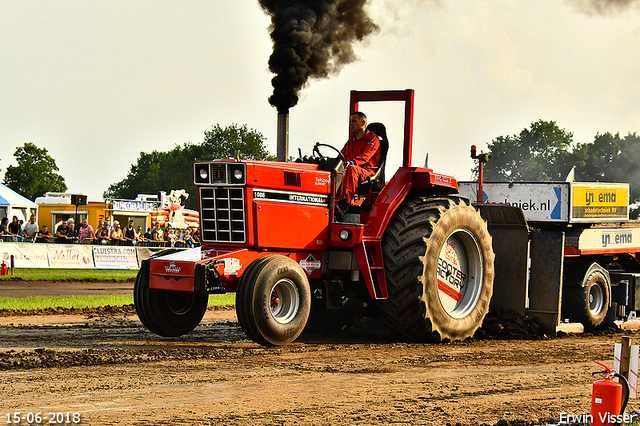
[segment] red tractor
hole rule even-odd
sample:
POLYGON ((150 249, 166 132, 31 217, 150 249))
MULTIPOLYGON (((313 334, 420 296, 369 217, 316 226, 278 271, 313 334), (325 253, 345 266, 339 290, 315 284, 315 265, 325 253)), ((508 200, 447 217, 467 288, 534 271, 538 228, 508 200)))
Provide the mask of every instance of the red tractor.
MULTIPOLYGON (((238 322, 249 338, 263 345, 282 345, 294 341, 308 325, 338 330, 348 325, 364 307, 366 313, 380 315, 387 326, 405 338, 422 340, 463 339, 472 335, 481 324, 488 310, 493 291, 494 254, 487 224, 465 198, 459 196, 456 178, 410 165, 414 90, 399 91, 351 92, 351 112, 356 112, 360 101, 405 101, 405 124, 403 165, 389 182, 384 182, 384 161, 375 177, 358 188, 363 203, 338 220, 334 213, 335 196, 345 164, 341 157, 329 158, 319 152, 329 145, 316 144, 313 157, 291 162, 269 162, 226 159, 199 162, 194 165, 194 177, 199 193, 202 248, 185 251, 164 251, 143 262, 135 284, 134 299, 139 319, 150 331, 163 336, 179 336, 191 331, 200 323, 207 308, 209 294, 235 292, 238 322)), ((381 146, 385 158, 388 145, 384 137, 381 146)))

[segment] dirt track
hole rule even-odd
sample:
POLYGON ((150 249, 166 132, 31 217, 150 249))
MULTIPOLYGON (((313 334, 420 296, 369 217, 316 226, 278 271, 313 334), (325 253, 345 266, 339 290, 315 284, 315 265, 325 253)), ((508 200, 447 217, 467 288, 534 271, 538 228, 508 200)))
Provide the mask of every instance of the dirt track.
MULTIPOLYGON (((590 411, 591 373, 598 370, 593 361, 611 362, 614 344, 622 334, 608 333, 531 341, 476 340, 449 344, 398 343, 379 330, 373 321, 346 334, 322 339, 307 336, 284 348, 263 348, 247 340, 236 321, 233 309, 209 310, 202 324, 192 333, 177 339, 160 338, 144 330, 131 309, 89 311, 79 314, 0 317, 0 371, 2 376, 0 422, 6 423, 6 413, 80 413, 82 424, 101 425, 119 424, 138 425, 160 424, 195 425, 223 424, 237 425, 308 424, 319 425, 352 424, 491 425, 558 424, 562 412, 577 416, 590 411)), ((627 412, 637 410, 640 404, 633 399, 627 412)), ((4 283, 0 287, 0 295, 9 295, 4 283)))

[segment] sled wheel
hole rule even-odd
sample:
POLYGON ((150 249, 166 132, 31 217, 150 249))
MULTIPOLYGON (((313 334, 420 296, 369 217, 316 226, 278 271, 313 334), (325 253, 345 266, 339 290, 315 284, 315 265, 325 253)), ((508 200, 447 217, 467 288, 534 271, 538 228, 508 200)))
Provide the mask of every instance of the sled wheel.
POLYGON ((283 345, 294 341, 304 329, 309 315, 311 297, 309 284, 305 274, 300 265, 291 259, 284 256, 274 255, 257 259, 249 266, 240 279, 236 300, 236 306, 239 323, 247 336, 258 343, 268 346, 283 345))
POLYGON ((167 290, 150 289, 142 284, 144 280, 149 280, 145 268, 140 269, 134 287, 134 303, 139 318, 143 325, 150 331, 163 337, 177 337, 190 332, 200 323, 206 311, 208 303, 208 294, 167 290))
POLYGON ((579 320, 587 330, 592 330, 601 324, 605 319, 610 303, 610 294, 608 282, 604 275, 598 271, 594 271, 587 277, 585 286, 578 289, 579 294, 578 297, 579 304, 577 312, 579 320))
POLYGON ((486 224, 475 209, 462 202, 455 204, 452 200, 415 198, 406 201, 396 210, 383 237, 383 248, 389 298, 381 303, 384 321, 393 331, 413 340, 459 340, 472 336, 479 327, 488 311, 493 290, 494 256, 486 224))

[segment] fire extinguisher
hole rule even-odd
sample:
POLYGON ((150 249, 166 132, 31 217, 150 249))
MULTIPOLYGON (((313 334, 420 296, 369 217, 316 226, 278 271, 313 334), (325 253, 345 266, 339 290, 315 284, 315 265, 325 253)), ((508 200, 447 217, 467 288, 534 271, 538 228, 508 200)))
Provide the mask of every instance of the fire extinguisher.
POLYGON ((0 275, 8 275, 8 265, 3 259, 1 266, 0 275))
POLYGON ((627 380, 624 376, 617 373, 607 366, 601 363, 596 361, 597 364, 605 368, 605 372, 596 372, 592 375, 607 373, 605 379, 596 381, 593 385, 592 395, 591 416, 591 426, 605 426, 622 424, 624 413, 629 397, 629 384, 627 380), (618 377, 623 384, 613 380, 614 377, 618 377), (624 392, 624 401, 623 398, 623 390, 624 392))

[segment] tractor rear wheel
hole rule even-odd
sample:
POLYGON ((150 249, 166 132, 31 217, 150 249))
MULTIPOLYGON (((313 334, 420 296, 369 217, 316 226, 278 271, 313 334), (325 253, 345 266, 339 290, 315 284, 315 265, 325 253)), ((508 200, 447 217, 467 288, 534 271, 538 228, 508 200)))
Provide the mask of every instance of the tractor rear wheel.
POLYGON ((260 258, 251 263, 240 279, 236 296, 236 308, 240 325, 247 336, 256 342, 268 346, 283 345, 294 341, 302 332, 307 322, 310 310, 311 296, 309 283, 304 272, 298 263, 288 257, 277 255, 273 255, 260 258))
POLYGON ((460 340, 472 336, 481 325, 488 311, 493 289, 494 267, 494 256, 491 239, 484 221, 473 207, 447 199, 414 198, 405 201, 395 212, 383 237, 383 248, 388 296, 381 304, 384 321, 392 330, 412 340, 460 340))
POLYGON ((134 303, 139 318, 143 325, 150 331, 163 337, 177 337, 190 332, 200 323, 206 311, 208 304, 208 295, 199 293, 168 290, 150 289, 147 285, 143 285, 143 280, 149 280, 145 268, 140 268, 134 287, 134 303))

